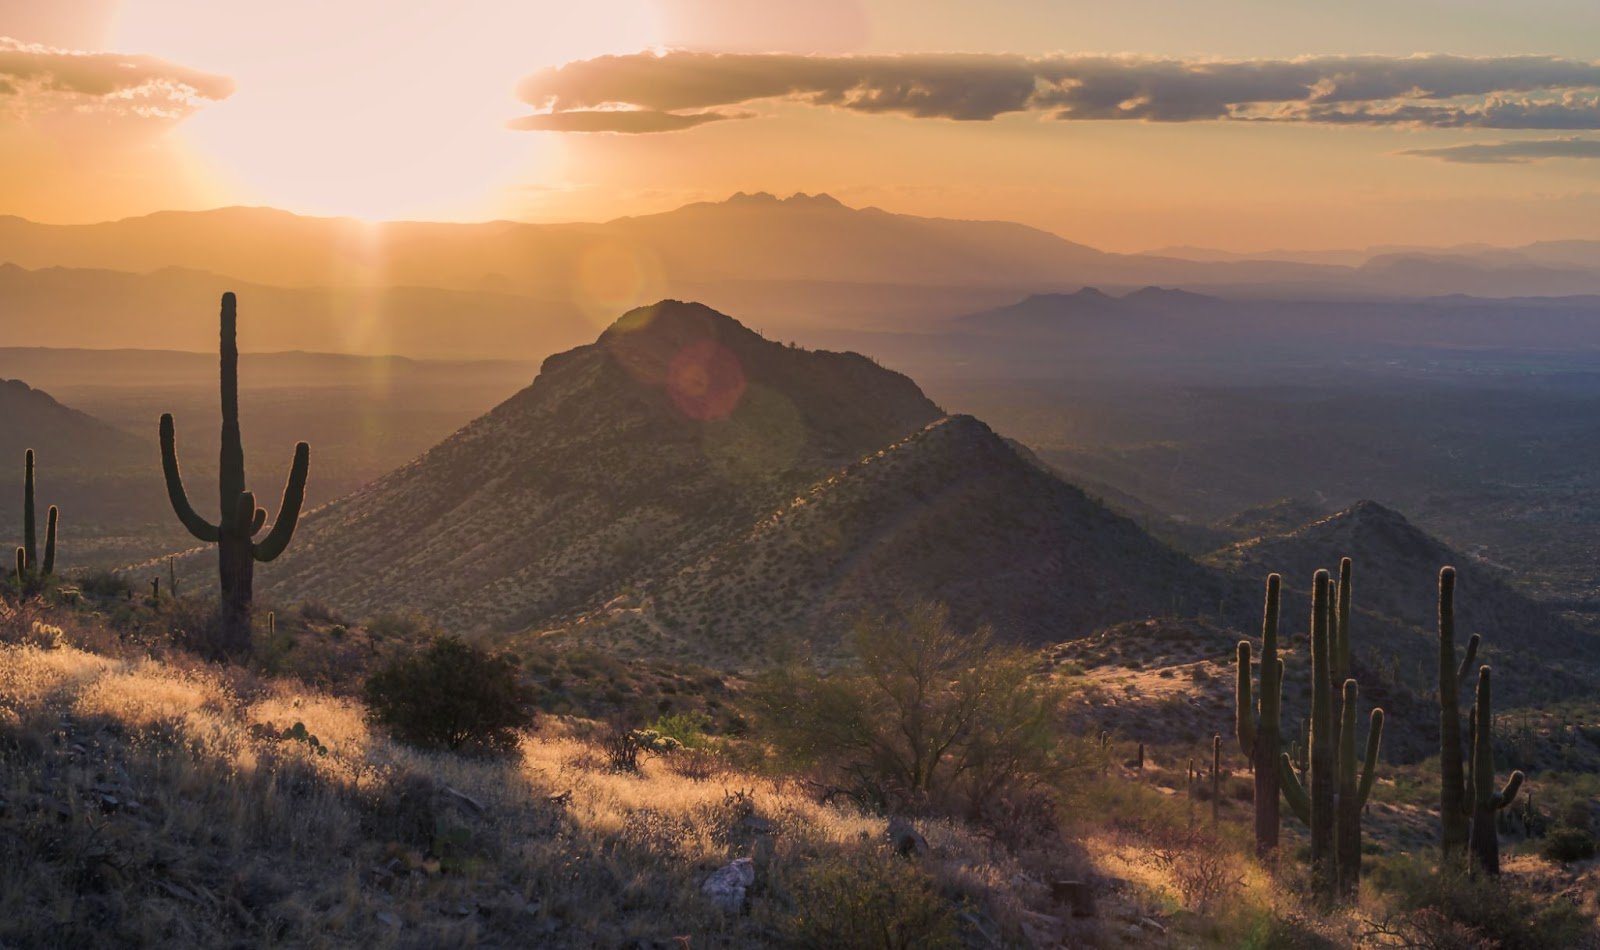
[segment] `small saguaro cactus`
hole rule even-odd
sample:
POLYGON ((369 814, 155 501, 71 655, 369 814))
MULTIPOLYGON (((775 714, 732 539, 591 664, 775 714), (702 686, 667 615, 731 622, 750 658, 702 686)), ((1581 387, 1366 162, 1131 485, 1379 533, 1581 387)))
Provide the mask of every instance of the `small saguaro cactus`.
POLYGON ((218 545, 222 601, 220 637, 214 651, 225 656, 249 651, 254 561, 268 562, 278 557, 291 541, 303 502, 309 464, 309 446, 303 441, 296 446, 277 519, 266 536, 259 541, 253 540, 265 525, 266 510, 256 507, 255 495, 246 489, 245 466, 238 411, 237 305, 235 295, 229 291, 222 296, 220 322, 221 443, 219 473, 220 518, 214 525, 198 514, 188 500, 180 471, 172 414, 164 414, 160 421, 160 438, 164 473, 170 502, 181 523, 200 541, 218 545))
POLYGON ((1278 635, 1282 579, 1275 573, 1268 576, 1262 631, 1259 699, 1252 698, 1251 648, 1248 641, 1239 641, 1237 651, 1236 730, 1241 752, 1251 761, 1254 778, 1254 829, 1256 854, 1264 859, 1278 847, 1281 823, 1279 800, 1281 784, 1278 763, 1281 752, 1281 704, 1283 665, 1278 655, 1278 635))
POLYGON ((1440 790, 1441 850, 1446 856, 1458 851, 1467 844, 1472 792, 1465 777, 1460 719, 1459 685, 1471 669, 1480 645, 1480 636, 1473 633, 1468 642, 1464 655, 1458 662, 1455 647, 1454 595, 1456 572, 1450 565, 1440 568, 1438 584, 1438 690, 1440 717, 1440 790))
POLYGON ((1500 791, 1495 789, 1492 742, 1491 669, 1486 665, 1479 668, 1475 702, 1472 711, 1472 755, 1469 781, 1471 792, 1471 822, 1469 834, 1470 870, 1498 876, 1500 870, 1496 812, 1508 806, 1515 798, 1525 776, 1520 770, 1513 771, 1500 791))
POLYGON ((1221 754, 1222 740, 1220 734, 1214 734, 1212 744, 1211 793, 1211 808, 1213 825, 1218 824, 1221 794, 1221 754))

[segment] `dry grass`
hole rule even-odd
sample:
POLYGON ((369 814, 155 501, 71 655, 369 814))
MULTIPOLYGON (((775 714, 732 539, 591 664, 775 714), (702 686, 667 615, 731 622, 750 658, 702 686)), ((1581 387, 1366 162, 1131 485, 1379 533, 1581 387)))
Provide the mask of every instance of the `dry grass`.
MULTIPOLYGON (((764 944, 783 928, 785 880, 811 862, 882 847, 883 820, 844 808, 819 805, 790 782, 727 770, 707 781, 685 776, 662 758, 646 758, 638 774, 611 773, 578 724, 549 719, 509 757, 496 760, 419 752, 373 732, 356 703, 279 681, 256 682, 148 659, 118 659, 73 648, 13 644, 0 647, 0 740, 4 748, 4 851, 0 866, 0 945, 57 945, 289 943, 313 946, 667 946, 686 935, 695 947, 764 944), (762 860, 762 901, 750 916, 723 917, 697 891, 708 871, 752 852, 762 860), (301 721, 327 751, 264 733, 301 721)), ((970 906, 998 932, 1017 934, 1049 889, 1012 855, 958 824, 925 825, 933 851, 926 865, 943 893, 970 906)))

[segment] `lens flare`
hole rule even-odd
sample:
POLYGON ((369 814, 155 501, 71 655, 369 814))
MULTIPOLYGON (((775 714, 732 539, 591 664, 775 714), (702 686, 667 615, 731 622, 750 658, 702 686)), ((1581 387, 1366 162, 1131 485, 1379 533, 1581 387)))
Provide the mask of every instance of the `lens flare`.
POLYGON ((666 390, 680 412, 693 419, 702 420, 727 419, 739 404, 745 392, 746 380, 742 365, 736 355, 714 340, 704 339, 686 345, 672 358, 667 371, 666 390))

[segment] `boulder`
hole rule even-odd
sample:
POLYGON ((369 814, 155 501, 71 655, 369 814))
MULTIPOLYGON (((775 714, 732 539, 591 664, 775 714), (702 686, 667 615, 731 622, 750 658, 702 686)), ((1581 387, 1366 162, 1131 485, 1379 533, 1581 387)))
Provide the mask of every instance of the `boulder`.
POLYGON ((701 890, 715 907, 725 913, 734 914, 743 913, 748 890, 755 882, 755 867, 751 857, 738 859, 713 872, 703 884, 701 890))

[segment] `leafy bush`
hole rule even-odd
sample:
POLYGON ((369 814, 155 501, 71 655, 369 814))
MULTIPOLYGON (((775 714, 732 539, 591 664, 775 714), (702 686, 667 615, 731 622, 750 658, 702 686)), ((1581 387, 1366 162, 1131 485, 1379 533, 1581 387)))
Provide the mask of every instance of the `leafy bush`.
POLYGON ((984 803, 1055 783, 1068 765, 1056 728, 1059 696, 1049 684, 1034 677, 1035 660, 1022 650, 997 645, 987 626, 970 633, 955 630, 944 607, 919 603, 893 618, 865 618, 856 625, 852 641, 859 665, 827 675, 801 666, 780 667, 758 683, 756 701, 765 721, 765 733, 791 757, 830 769, 842 784, 839 790, 872 807, 899 809, 926 807, 980 817, 984 803))
POLYGON ((371 719, 405 742, 427 748, 505 750, 515 745, 517 731, 532 724, 533 691, 522 682, 513 657, 492 654, 455 636, 437 636, 423 650, 399 655, 367 679, 364 695, 371 719))
POLYGON ((1544 840, 1542 847, 1543 855, 1549 859, 1563 864, 1593 858, 1596 852, 1596 844, 1594 836, 1586 829, 1567 826, 1559 826, 1551 831, 1544 840))
POLYGON ((817 859, 804 866, 789 883, 788 891, 792 910, 777 923, 785 944, 798 947, 825 947, 843 950, 935 950, 959 947, 955 916, 949 903, 936 891, 930 878, 914 864, 880 850, 817 859))

